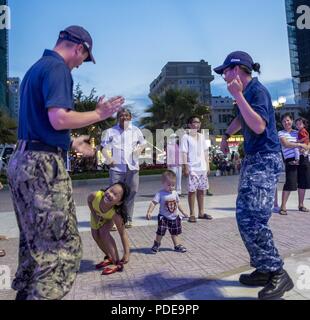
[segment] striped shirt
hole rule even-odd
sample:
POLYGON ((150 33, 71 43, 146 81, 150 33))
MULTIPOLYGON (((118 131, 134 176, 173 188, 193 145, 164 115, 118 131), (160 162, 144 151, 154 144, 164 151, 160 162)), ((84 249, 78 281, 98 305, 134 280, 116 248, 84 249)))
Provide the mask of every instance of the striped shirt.
MULTIPOLYGON (((288 141, 286 142, 291 142, 296 143, 298 139, 298 131, 294 130, 293 129, 290 133, 284 130, 283 131, 279 131, 278 134, 281 141, 281 138, 284 138, 288 141)), ((295 158, 295 148, 287 148, 282 145, 282 152, 285 160, 286 159, 295 158)))

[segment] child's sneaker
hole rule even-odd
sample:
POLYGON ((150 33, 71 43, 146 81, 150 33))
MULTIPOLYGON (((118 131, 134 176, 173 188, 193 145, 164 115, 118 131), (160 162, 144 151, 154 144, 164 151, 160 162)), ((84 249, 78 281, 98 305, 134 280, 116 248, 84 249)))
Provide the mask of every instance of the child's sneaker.
POLYGON ((184 246, 180 244, 181 245, 179 245, 175 247, 175 251, 181 253, 186 253, 187 251, 187 250, 184 246))
POLYGON ((158 253, 160 247, 160 243, 159 243, 156 241, 154 241, 154 244, 151 250, 153 251, 151 252, 155 254, 158 253))

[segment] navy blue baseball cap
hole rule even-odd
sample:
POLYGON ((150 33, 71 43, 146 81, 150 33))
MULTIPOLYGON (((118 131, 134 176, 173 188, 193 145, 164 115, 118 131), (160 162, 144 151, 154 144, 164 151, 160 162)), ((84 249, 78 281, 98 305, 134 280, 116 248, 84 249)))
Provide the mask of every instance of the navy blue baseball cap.
POLYGON ((93 41, 88 31, 86 31, 83 27, 73 25, 75 26, 71 26, 60 32, 59 37, 59 39, 61 39, 76 43, 78 44, 82 44, 89 54, 87 58, 86 57, 85 62, 89 62, 91 61, 95 64, 96 62, 92 53, 93 43, 93 41))
POLYGON ((221 75, 223 74, 224 70, 230 67, 233 67, 237 65, 243 65, 247 67, 251 71, 253 71, 253 68, 254 62, 252 58, 248 53, 241 51, 235 51, 228 55, 223 64, 223 65, 220 66, 214 69, 214 72, 221 75))

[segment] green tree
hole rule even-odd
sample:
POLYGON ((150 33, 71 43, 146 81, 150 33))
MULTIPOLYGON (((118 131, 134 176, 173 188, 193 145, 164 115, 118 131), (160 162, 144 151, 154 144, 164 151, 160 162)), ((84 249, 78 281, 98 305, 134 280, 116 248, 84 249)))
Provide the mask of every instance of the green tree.
POLYGON ((151 96, 152 104, 146 111, 150 115, 141 119, 140 124, 151 130, 162 129, 166 129, 170 128, 174 130, 180 129, 186 125, 187 119, 193 115, 198 115, 202 117, 202 127, 205 129, 211 129, 210 120, 210 111, 208 106, 205 106, 199 103, 198 99, 198 95, 195 91, 189 90, 182 90, 168 89, 163 96, 151 96))
POLYGON ((281 116, 279 112, 276 112, 275 115, 276 123, 277 131, 279 131, 283 130, 283 126, 281 122, 281 116))
POLYGON ((17 133, 16 135, 17 126, 16 121, 8 116, 4 112, 0 111, 0 144, 15 144, 17 141, 17 133))
POLYGON ((301 117, 305 118, 308 122, 309 125, 310 123, 310 109, 303 109, 302 111, 301 109, 300 115, 299 113, 300 117, 301 117))
MULTIPOLYGON (((98 96, 96 96, 96 90, 93 88, 88 96, 84 95, 82 90, 80 84, 77 84, 74 92, 75 110, 78 112, 85 112, 92 111, 96 109, 97 102, 98 100, 98 96)), ((84 135, 88 135, 92 138, 95 138, 96 145, 100 144, 101 138, 103 131, 115 125, 117 121, 113 118, 110 118, 103 121, 93 125, 84 128, 72 130, 72 134, 77 136, 84 135)))

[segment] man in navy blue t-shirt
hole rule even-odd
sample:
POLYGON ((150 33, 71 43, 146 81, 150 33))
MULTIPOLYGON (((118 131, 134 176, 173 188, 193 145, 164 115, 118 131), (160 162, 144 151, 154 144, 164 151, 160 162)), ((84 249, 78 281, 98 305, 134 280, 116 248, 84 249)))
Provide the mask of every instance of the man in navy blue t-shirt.
POLYGON ((83 136, 71 141, 70 136, 70 130, 84 127, 105 120, 118 111, 124 102, 123 98, 119 96, 106 101, 101 96, 94 111, 81 113, 74 111, 72 70, 79 67, 83 62, 90 61, 95 62, 92 52, 93 42, 89 33, 80 26, 72 26, 60 32, 58 40, 54 49, 45 51, 41 59, 32 66, 26 74, 21 85, 21 97, 18 136, 19 141, 15 153, 11 158, 8 169, 8 178, 17 219, 20 231, 19 266, 12 286, 17 292, 16 300, 57 300, 63 298, 71 288, 78 272, 82 255, 81 241, 78 230, 74 201, 72 195, 72 184, 64 165, 63 155, 71 148, 87 156, 94 156, 94 151, 87 142, 88 137, 83 136))
POLYGON ((243 284, 253 286, 265 286, 258 294, 260 299, 280 298, 294 286, 292 280, 283 268, 283 262, 274 244, 272 232, 268 224, 272 211, 278 178, 280 173, 283 169, 283 161, 280 153, 281 149, 276 127, 275 114, 272 104, 270 95, 266 88, 256 78, 252 78, 252 71, 260 72, 260 64, 254 63, 250 55, 241 51, 230 53, 223 65, 213 70, 217 73, 223 75, 228 85, 228 89, 236 101, 238 108, 238 115, 232 122, 222 140, 221 148, 224 153, 228 153, 228 138, 241 130, 244 136, 244 147, 246 156, 243 162, 238 195, 236 216, 240 233, 251 259, 251 266, 256 269, 252 274, 242 274, 239 281, 243 284))

